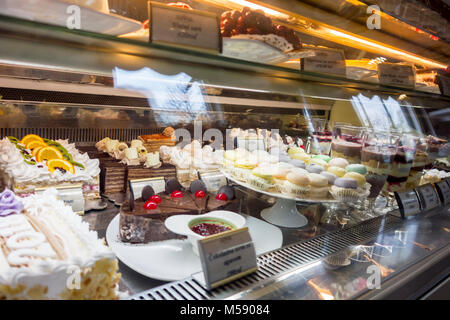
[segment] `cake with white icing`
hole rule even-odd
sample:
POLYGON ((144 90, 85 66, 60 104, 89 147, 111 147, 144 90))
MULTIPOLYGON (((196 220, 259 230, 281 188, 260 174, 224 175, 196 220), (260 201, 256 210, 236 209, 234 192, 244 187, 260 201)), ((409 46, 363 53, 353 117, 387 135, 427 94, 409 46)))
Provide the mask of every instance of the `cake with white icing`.
POLYGON ((24 137, 20 140, 14 137, 5 137, 0 140, 0 170, 4 171, 14 182, 14 191, 19 194, 30 194, 34 192, 36 188, 45 188, 55 186, 70 186, 82 184, 83 192, 87 199, 99 199, 99 182, 100 168, 98 159, 90 159, 87 153, 82 153, 76 148, 74 143, 71 143, 67 140, 53 140, 40 137, 36 135, 31 134, 24 137))
POLYGON ((89 230, 88 224, 72 211, 71 207, 65 205, 63 201, 57 199, 57 191, 52 188, 47 190, 41 195, 32 195, 23 199, 16 197, 8 188, 0 193, 0 300, 7 299, 117 299, 119 294, 118 289, 118 283, 121 275, 117 273, 118 267, 117 260, 111 250, 97 237, 97 233, 89 230))

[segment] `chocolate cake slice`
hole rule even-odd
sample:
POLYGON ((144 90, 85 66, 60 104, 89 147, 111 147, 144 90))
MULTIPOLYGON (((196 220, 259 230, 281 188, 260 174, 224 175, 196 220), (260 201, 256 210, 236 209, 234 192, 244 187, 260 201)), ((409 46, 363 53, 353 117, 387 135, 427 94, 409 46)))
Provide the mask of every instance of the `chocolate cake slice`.
POLYGON ((158 194, 161 198, 161 202, 156 209, 150 210, 145 210, 143 199, 134 200, 134 208, 132 211, 129 200, 122 206, 120 214, 120 222, 119 231, 122 242, 141 243, 145 243, 173 239, 183 239, 187 237, 172 233, 164 225, 165 220, 170 216, 182 214, 197 215, 211 211, 225 208, 231 201, 226 201, 216 200, 214 194, 208 194, 202 198, 198 198, 189 191, 184 191, 183 197, 179 198, 173 198, 168 194, 164 192, 158 194))

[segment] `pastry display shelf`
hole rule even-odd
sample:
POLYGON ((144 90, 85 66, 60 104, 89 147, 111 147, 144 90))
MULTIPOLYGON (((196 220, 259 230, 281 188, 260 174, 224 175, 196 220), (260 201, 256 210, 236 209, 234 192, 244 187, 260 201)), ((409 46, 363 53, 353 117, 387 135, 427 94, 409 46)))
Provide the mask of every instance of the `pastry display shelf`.
POLYGON ((277 226, 289 228, 298 228, 303 227, 308 224, 308 219, 297 210, 297 202, 302 202, 307 204, 322 203, 335 203, 339 201, 332 199, 311 199, 297 198, 279 193, 264 191, 254 187, 242 181, 238 180, 223 170, 221 170, 224 176, 229 180, 239 185, 251 190, 277 199, 274 205, 261 211, 260 216, 268 222, 277 226))
POLYGON ((287 95, 336 100, 349 100, 359 93, 397 99, 401 96, 400 102, 406 105, 436 108, 444 108, 448 106, 450 98, 435 94, 409 89, 381 85, 366 81, 353 80, 331 75, 305 72, 294 69, 235 59, 217 55, 130 40, 117 37, 37 23, 4 16, 0 16, 0 40, 3 44, 0 48, 0 63, 5 65, 90 75, 101 77, 112 77, 112 71, 117 67, 128 70, 136 70, 146 66, 164 74, 175 74, 183 72, 210 87, 287 95), (215 76, 220 73, 220 77, 215 76))

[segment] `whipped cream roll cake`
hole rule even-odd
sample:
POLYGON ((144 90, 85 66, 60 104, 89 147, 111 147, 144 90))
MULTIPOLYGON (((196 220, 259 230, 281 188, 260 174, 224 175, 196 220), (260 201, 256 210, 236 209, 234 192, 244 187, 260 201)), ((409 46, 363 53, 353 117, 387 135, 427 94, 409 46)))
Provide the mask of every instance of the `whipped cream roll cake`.
POLYGON ((36 135, 30 134, 19 140, 14 137, 6 137, 0 140, 0 169, 6 173, 14 182, 13 188, 16 193, 21 194, 27 194, 32 193, 38 188, 45 188, 55 186, 68 186, 82 184, 84 197, 87 199, 99 199, 99 180, 100 168, 98 159, 90 159, 87 153, 81 153, 76 148, 74 143, 69 143, 68 140, 54 140, 46 139, 36 135))
POLYGON ((118 262, 111 250, 97 237, 97 233, 89 230, 89 226, 62 201, 57 199, 57 192, 54 188, 50 188, 40 195, 34 195, 24 198, 16 197, 14 193, 7 189, 0 193, 0 300, 5 299, 115 299, 119 298, 118 284, 121 275, 117 273, 118 267, 118 262))

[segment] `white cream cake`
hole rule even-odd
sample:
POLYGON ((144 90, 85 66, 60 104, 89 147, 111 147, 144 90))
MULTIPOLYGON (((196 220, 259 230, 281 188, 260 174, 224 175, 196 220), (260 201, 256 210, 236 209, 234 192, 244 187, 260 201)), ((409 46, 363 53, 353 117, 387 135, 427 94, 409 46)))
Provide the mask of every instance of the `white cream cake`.
POLYGON ((104 244, 104 240, 98 238, 97 233, 89 230, 89 226, 62 201, 57 199, 57 191, 52 188, 39 195, 34 195, 24 198, 18 198, 10 190, 6 189, 0 194, 0 300, 5 299, 115 299, 119 298, 118 285, 120 277, 117 260, 111 249, 104 244))

